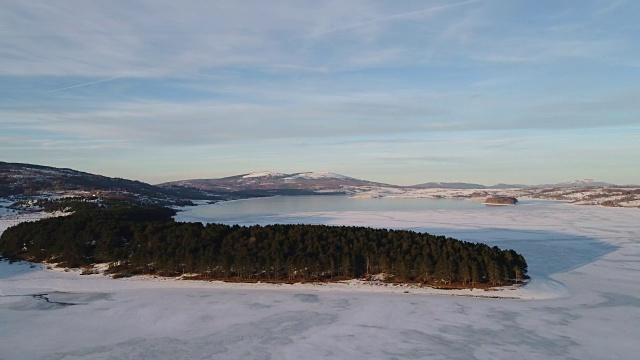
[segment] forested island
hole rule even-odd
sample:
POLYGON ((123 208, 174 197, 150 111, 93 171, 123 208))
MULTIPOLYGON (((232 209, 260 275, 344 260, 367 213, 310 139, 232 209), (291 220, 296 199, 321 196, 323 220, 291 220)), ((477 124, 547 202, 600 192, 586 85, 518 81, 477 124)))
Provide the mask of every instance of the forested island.
POLYGON ((85 206, 70 215, 22 223, 9 228, 0 236, 0 254, 7 259, 55 263, 65 267, 81 268, 100 263, 110 264, 108 272, 118 276, 149 274, 163 276, 189 275, 193 278, 238 281, 272 281, 276 282, 333 281, 357 278, 370 278, 376 273, 387 281, 426 284, 439 286, 452 285, 466 287, 510 284, 527 279, 527 264, 523 256, 512 250, 503 250, 483 244, 466 242, 447 237, 402 230, 392 230, 345 226, 305 225, 230 226, 226 225, 176 222, 172 217, 176 213, 174 209, 131 206, 92 207, 85 206))
POLYGON ((502 196, 492 196, 487 198, 484 202, 485 204, 490 205, 513 205, 517 204, 518 200, 514 197, 502 196))

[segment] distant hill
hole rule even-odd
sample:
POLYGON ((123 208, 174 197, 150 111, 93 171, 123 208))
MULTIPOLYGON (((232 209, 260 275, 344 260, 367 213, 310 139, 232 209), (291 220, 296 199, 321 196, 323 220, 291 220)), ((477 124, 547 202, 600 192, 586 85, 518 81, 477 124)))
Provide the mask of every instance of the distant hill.
POLYGON ((117 193, 121 192, 140 197, 168 202, 193 199, 222 200, 279 195, 353 194, 384 189, 388 191, 397 192, 437 188, 458 190, 527 189, 554 189, 600 187, 611 187, 616 185, 589 179, 553 184, 530 185, 514 184, 500 184, 489 186, 473 183, 451 182, 430 182, 409 186, 400 186, 364 180, 334 173, 312 172, 280 173, 267 171, 248 173, 229 177, 209 179, 195 179, 176 181, 153 185, 139 181, 108 177, 65 168, 60 168, 31 164, 0 162, 0 196, 19 195, 36 195, 41 193, 61 191, 96 191, 117 193))
POLYGON ((583 180, 577 180, 568 182, 547 184, 530 185, 520 184, 509 184, 501 183, 490 186, 487 186, 479 184, 454 182, 430 182, 409 186, 406 188, 429 189, 433 188, 452 189, 505 189, 528 188, 563 188, 586 187, 606 187, 617 186, 614 184, 598 181, 591 179, 585 179, 583 180))
POLYGON ((437 188, 452 189, 483 189, 488 188, 483 185, 470 183, 448 182, 429 182, 427 183, 418 184, 408 187, 412 188, 425 189, 437 188))
POLYGON ((303 193, 349 193, 363 188, 378 187, 397 187, 397 186, 358 179, 334 173, 302 172, 289 174, 265 171, 244 174, 222 178, 208 179, 195 179, 170 182, 157 185, 163 187, 192 187, 200 190, 211 191, 260 191, 273 194, 289 193, 294 190, 303 193))
POLYGON ((21 195, 36 195, 41 193, 67 191, 86 191, 121 192, 157 200, 201 199, 214 198, 216 196, 208 196, 202 192, 185 189, 176 190, 159 187, 139 181, 108 177, 65 168, 60 168, 31 164, 0 162, 0 196, 21 195))
POLYGON ((492 186, 486 187, 489 189, 509 189, 522 188, 526 188, 530 187, 529 185, 519 184, 510 184, 500 183, 492 186))
POLYGON ((406 188, 429 189, 433 188, 452 189, 504 189, 527 188, 562 188, 585 187, 604 187, 617 186, 610 183, 597 181, 590 179, 586 179, 584 180, 577 180, 568 182, 547 184, 530 185, 522 184, 509 184, 501 183, 490 186, 487 186, 479 184, 454 182, 430 182, 409 186, 406 188))
POLYGON ((533 186, 528 187, 543 188, 558 188, 581 187, 604 187, 617 186, 611 183, 598 181, 591 179, 584 179, 582 180, 576 180, 568 182, 559 183, 551 184, 541 184, 533 186))

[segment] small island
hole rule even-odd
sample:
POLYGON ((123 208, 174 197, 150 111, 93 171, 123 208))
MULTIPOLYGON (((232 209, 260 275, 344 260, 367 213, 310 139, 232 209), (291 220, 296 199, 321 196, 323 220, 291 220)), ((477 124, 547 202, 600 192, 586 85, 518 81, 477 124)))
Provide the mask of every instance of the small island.
POLYGON ((491 205, 516 205, 518 201, 517 198, 513 197, 503 196, 490 196, 485 199, 484 204, 491 205))
POLYGON ((56 264, 66 268, 84 268, 89 272, 96 264, 105 264, 108 273, 115 277, 149 275, 207 280, 289 283, 304 282, 326 282, 356 279, 423 285, 444 288, 472 288, 511 285, 527 279, 527 264, 523 256, 512 250, 504 250, 484 244, 461 241, 453 238, 403 230, 374 229, 368 227, 284 224, 247 226, 177 222, 172 219, 176 210, 161 207, 119 206, 95 206, 85 202, 70 215, 22 223, 9 228, 0 236, 0 254, 7 259, 56 264))

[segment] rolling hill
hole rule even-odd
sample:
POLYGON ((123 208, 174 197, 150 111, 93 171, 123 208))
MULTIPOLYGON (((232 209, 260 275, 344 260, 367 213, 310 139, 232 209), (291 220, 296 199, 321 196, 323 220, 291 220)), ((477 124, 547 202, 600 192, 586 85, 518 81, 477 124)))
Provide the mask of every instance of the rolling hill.
POLYGON ((325 193, 342 194, 351 193, 374 187, 397 187, 397 186, 358 179, 334 173, 303 172, 289 174, 265 171, 244 174, 221 178, 184 180, 165 183, 157 185, 163 187, 190 187, 206 191, 226 191, 245 192, 250 191, 267 194, 275 193, 280 194, 314 194, 325 193))
POLYGON ((94 191, 123 194, 145 198, 156 201, 174 202, 185 199, 220 199, 224 198, 192 189, 170 189, 156 186, 139 181, 108 177, 65 168, 60 168, 31 164, 0 162, 0 196, 23 195, 35 195, 54 192, 90 192, 94 191))
POLYGON ((138 181, 103 176, 70 169, 19 163, 0 162, 0 197, 15 195, 35 195, 51 193, 61 193, 84 196, 99 195, 105 197, 113 196, 133 198, 145 202, 172 204, 185 204, 192 200, 225 200, 280 195, 320 195, 345 194, 363 197, 435 198, 444 197, 465 198, 477 196, 499 195, 537 199, 551 199, 568 201, 574 203, 613 206, 636 207, 640 205, 640 191, 636 185, 620 186, 588 179, 562 183, 537 185, 501 184, 490 186, 468 183, 429 182, 411 186, 400 186, 369 181, 333 173, 310 172, 282 173, 266 171, 249 173, 221 178, 181 180, 154 185, 138 181))

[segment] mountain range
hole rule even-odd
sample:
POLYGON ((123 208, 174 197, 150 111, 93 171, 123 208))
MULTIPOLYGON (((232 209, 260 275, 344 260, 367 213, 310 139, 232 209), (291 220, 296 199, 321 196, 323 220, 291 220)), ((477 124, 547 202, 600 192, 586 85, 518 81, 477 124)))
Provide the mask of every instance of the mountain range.
POLYGON ((498 184, 491 186, 471 183, 453 182, 430 182, 407 186, 402 186, 390 184, 368 181, 333 173, 304 172, 287 174, 268 171, 262 171, 221 178, 203 179, 190 179, 157 184, 162 187, 190 187, 202 190, 233 191, 288 189, 304 190, 316 192, 347 193, 370 189, 376 187, 407 189, 432 189, 436 188, 449 189, 503 189, 526 188, 555 188, 616 186, 613 184, 589 179, 553 184, 528 185, 520 184, 498 184))
POLYGON ((292 173, 281 173, 266 171, 249 173, 228 177, 208 179, 190 179, 170 182, 154 185, 138 181, 102 176, 70 169, 19 163, 0 162, 0 196, 19 195, 28 195, 56 191, 101 191, 124 192, 153 199, 175 200, 180 199, 199 199, 220 200, 260 196, 282 195, 351 194, 380 188, 397 189, 489 189, 542 188, 594 187, 615 186, 612 184, 588 179, 556 184, 549 184, 529 186, 518 184, 501 184, 488 187, 481 184, 463 183, 430 182, 407 186, 401 186, 369 181, 333 173, 304 172, 292 173))
POLYGON ((393 185, 367 181, 333 173, 304 172, 288 174, 266 171, 213 179, 195 179, 170 182, 159 184, 160 187, 190 187, 207 191, 270 191, 274 190, 287 191, 307 191, 313 193, 349 193, 363 188, 380 187, 397 187, 393 185))
POLYGON ((66 168, 60 168, 30 164, 0 162, 0 196, 23 195, 36 195, 41 193, 58 192, 90 192, 97 191, 124 194, 135 196, 158 202, 175 203, 185 199, 208 199, 215 200, 224 199, 224 197, 204 193, 195 189, 184 188, 180 189, 174 189, 156 186, 139 181, 110 177, 88 173, 66 168))

